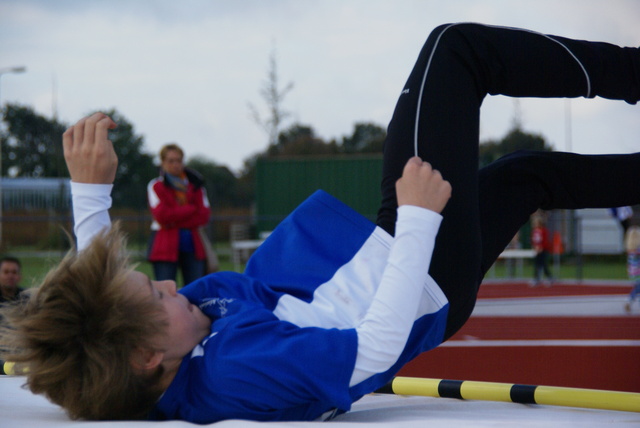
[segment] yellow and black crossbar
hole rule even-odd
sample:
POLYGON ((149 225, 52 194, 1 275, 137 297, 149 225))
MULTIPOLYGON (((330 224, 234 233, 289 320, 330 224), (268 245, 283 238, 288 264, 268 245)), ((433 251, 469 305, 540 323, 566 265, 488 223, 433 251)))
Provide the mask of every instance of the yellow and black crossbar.
MULTIPOLYGON (((493 401, 586 408, 621 411, 640 412, 640 393, 589 389, 515 384, 473 381, 466 381, 396 376, 389 383, 375 392, 385 394, 451 398, 471 400, 493 401)), ((17 374, 13 363, 0 361, 0 373, 11 375, 17 374)))
POLYGON ((11 362, 7 362, 0 360, 0 375, 13 375, 17 374, 16 370, 15 369, 15 364, 11 362))
POLYGON ((375 392, 390 394, 463 399, 468 400, 497 401, 530 404, 550 405, 635 412, 640 412, 640 393, 587 389, 486 382, 404 377, 397 376, 393 378, 388 384, 375 392))

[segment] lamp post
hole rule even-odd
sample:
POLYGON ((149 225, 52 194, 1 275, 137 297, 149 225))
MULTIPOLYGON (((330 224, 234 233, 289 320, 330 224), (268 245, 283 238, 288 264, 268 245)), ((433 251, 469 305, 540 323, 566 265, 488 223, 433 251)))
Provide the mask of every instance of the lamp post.
MULTIPOLYGON (((2 177, 2 159, 1 144, 0 146, 0 247, 2 247, 3 241, 2 232, 3 220, 2 216, 3 214, 2 210, 3 206, 3 200, 2 177)), ((22 66, 12 67, 0 68, 0 78, 3 74, 16 73, 22 73, 26 72, 26 67, 22 66)), ((0 109, 3 107, 0 101, 0 109)))
POLYGON ((22 73, 26 72, 26 67, 22 66, 17 66, 19 67, 14 67, 0 68, 0 78, 3 74, 16 73, 22 73))

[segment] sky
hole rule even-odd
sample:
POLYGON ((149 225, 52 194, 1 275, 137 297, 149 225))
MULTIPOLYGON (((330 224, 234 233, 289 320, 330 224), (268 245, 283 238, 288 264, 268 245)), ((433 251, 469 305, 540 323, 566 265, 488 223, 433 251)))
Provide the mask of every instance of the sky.
MULTIPOLYGON (((27 72, 0 74, 0 104, 15 103, 33 107, 38 113, 70 125, 91 111, 116 109, 135 126, 135 132, 144 137, 146 151, 154 154, 167 142, 178 142, 185 150, 187 159, 200 156, 240 172, 244 160, 267 147, 268 135, 253 121, 248 104, 255 105, 264 117, 268 109, 259 92, 266 81, 270 54, 276 54, 280 85, 294 84, 281 106, 291 114, 283 127, 298 122, 312 127, 320 138, 331 140, 352 134, 355 122, 372 122, 386 127, 402 87, 429 32, 441 23, 470 21, 519 27, 580 39, 601 40, 625 46, 640 46, 640 1, 634 0, 439 0, 109 0, 0 0, 0 72, 7 67, 24 66, 27 72)), ((624 153, 640 150, 640 108, 615 100, 513 99, 499 96, 486 98, 481 115, 481 140, 502 138, 512 126, 516 110, 524 131, 543 135, 555 149, 583 153, 624 153)))

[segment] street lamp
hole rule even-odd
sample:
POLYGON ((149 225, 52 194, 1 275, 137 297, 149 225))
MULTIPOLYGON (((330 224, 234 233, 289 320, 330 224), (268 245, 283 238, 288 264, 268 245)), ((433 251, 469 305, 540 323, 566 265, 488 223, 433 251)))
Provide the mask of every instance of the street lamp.
MULTIPOLYGON (((2 227, 3 223, 2 214, 3 200, 2 177, 2 159, 1 144, 0 146, 0 248, 2 245, 2 227)), ((26 72, 26 66, 18 66, 12 67, 0 68, 0 78, 3 74, 16 73, 22 73, 26 72)), ((3 107, 0 101, 0 109, 3 107)))
MULTIPOLYGON (((22 73, 26 72, 26 67, 24 66, 16 66, 18 67, 14 67, 0 68, 0 78, 3 74, 16 73, 22 73)), ((1 102, 0 105, 1 107, 1 102)))

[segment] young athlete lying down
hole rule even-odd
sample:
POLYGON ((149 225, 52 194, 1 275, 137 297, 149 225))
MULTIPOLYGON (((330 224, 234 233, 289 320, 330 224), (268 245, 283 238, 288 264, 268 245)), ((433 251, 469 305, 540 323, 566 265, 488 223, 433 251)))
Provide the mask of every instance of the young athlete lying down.
POLYGON ((477 171, 479 109, 485 94, 545 97, 605 97, 635 103, 640 99, 640 54, 638 49, 566 39, 518 29, 469 24, 439 26, 428 39, 398 101, 385 142, 381 208, 376 226, 324 192, 315 193, 282 222, 252 257, 244 274, 225 272, 204 277, 177 292, 173 281, 156 282, 130 268, 118 228, 110 228, 108 209, 117 160, 106 133, 116 125, 102 113, 81 120, 63 136, 65 156, 71 176, 77 246, 47 277, 27 304, 6 313, 11 325, 3 330, 1 346, 9 349, 7 358, 28 367, 27 382, 33 392, 42 393, 66 409, 72 418, 105 419, 181 419, 202 424, 232 418, 259 420, 313 420, 349 410, 352 402, 384 385, 407 361, 449 339, 464 323, 472 311, 482 277, 514 235, 536 209, 569 209, 640 204, 640 186, 630 188, 618 184, 640 182, 640 154, 587 156, 567 153, 517 152, 477 171))

